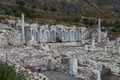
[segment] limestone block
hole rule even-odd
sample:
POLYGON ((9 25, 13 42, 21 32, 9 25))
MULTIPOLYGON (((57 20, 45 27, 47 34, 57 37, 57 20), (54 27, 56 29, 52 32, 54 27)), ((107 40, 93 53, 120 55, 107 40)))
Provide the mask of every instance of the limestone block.
POLYGON ((0 47, 4 47, 4 46, 8 45, 8 41, 6 40, 8 40, 5 34, 6 33, 0 33, 0 47))
POLYGON ((78 76, 76 77, 79 77, 84 80, 90 80, 94 80, 90 78, 92 78, 92 71, 86 67, 78 67, 78 76))
POLYGON ((33 46, 37 46, 38 45, 37 41, 30 39, 32 40, 27 41, 27 46, 32 47, 33 46))
POLYGON ((41 49, 45 51, 50 51, 50 47, 46 44, 42 44, 44 45, 41 45, 41 49))

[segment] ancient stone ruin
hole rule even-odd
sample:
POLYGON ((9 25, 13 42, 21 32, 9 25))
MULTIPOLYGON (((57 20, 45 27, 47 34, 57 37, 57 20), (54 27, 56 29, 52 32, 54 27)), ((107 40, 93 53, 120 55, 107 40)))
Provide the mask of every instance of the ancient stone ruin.
MULTIPOLYGON (((30 80, 58 80, 70 80, 70 79, 72 75, 73 80, 102 80, 105 75, 109 73, 111 73, 119 77, 120 73, 120 36, 110 40, 107 30, 102 31, 101 20, 103 19, 98 19, 98 26, 89 29, 85 27, 73 26, 68 26, 57 24, 58 25, 46 24, 31 23, 24 21, 24 15, 23 13, 20 20, 1 20, 0 25, 0 60, 6 62, 7 62, 11 65, 15 65, 15 67, 16 73, 23 72, 26 77, 30 80), (57 76, 52 75, 52 73, 57 73, 55 72, 59 72, 59 79, 58 78, 57 76), (67 78, 61 76, 63 74, 67 76, 67 78)), ((120 80, 120 77, 116 79, 120 80)))

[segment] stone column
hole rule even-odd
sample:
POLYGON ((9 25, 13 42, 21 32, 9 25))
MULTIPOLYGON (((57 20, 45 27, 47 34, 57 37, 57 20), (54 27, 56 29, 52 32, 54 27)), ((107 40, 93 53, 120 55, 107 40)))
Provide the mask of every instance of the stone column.
POLYGON ((82 44, 86 43, 85 42, 85 39, 84 36, 85 38, 84 34, 84 30, 82 28, 81 32, 82 44))
POLYGON ((32 28, 30 28, 30 35, 32 40, 32 34, 33 36, 32 29, 32 28))
POLYGON ((101 43, 101 19, 99 17, 98 24, 98 42, 101 43))
POLYGON ((92 38, 92 50, 95 50, 95 38, 92 38))
POLYGON ((85 45, 85 50, 88 51, 88 45, 85 45))
POLYGON ((74 41, 73 40, 72 38, 73 38, 72 30, 71 29, 69 35, 70 33, 70 42, 74 41))
POLYGON ((79 29, 78 34, 78 41, 82 40, 81 39, 81 31, 79 29))
POLYGON ((94 74, 93 78, 95 79, 92 80, 101 80, 101 71, 96 69, 93 70, 93 76, 94 74))
POLYGON ((118 46, 118 52, 120 55, 120 46, 118 46))
POLYGON ((42 35, 42 30, 41 28, 39 33, 40 37, 40 42, 43 42, 42 38, 43 39, 42 37, 43 33, 42 35))
POLYGON ((77 75, 78 74, 77 70, 78 66, 77 62, 77 58, 73 57, 71 59, 70 57, 69 64, 69 74, 73 75, 77 75))
POLYGON ((24 44, 25 41, 25 33, 24 26, 25 28, 24 23, 24 14, 22 14, 21 17, 22 19, 21 20, 22 32, 22 40, 24 44))
POLYGON ((107 51, 107 47, 105 45, 104 49, 105 53, 107 51))
POLYGON ((51 42, 56 42, 56 30, 53 29, 53 31, 52 29, 50 35, 51 33, 51 42))
POLYGON ((38 42, 42 41, 41 40, 41 31, 39 26, 38 31, 38 42))

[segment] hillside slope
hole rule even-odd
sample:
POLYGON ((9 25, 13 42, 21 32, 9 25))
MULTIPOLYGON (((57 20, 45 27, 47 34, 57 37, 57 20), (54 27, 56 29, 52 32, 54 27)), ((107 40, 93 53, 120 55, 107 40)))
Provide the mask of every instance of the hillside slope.
MULTIPOLYGON (((21 13, 25 13, 26 17, 36 20, 40 22, 47 23, 56 23, 67 24, 78 25, 82 25, 86 24, 91 25, 96 24, 96 22, 99 17, 104 19, 106 21, 103 21, 105 25, 106 24, 109 23, 114 23, 120 21, 120 0, 0 0, 0 14, 9 15, 11 15, 19 17, 21 13)), ((110 25, 112 24, 108 24, 110 25)))

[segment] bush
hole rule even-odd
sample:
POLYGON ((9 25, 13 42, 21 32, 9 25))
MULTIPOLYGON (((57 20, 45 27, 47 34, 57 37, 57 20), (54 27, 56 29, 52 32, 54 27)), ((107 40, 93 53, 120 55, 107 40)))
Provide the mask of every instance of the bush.
POLYGON ((21 73, 20 72, 17 76, 15 71, 14 69, 14 66, 10 66, 6 63, 0 62, 0 80, 26 80, 23 74, 21 73))
POLYGON ((20 11, 15 11, 15 16, 20 17, 22 12, 20 11))
POLYGON ((12 10, 7 10, 9 9, 5 10, 5 13, 8 15, 12 15, 12 10))
POLYGON ((74 22, 80 22, 81 18, 79 17, 75 17, 74 20, 74 22))
POLYGON ((54 7, 53 7, 50 9, 52 12, 56 12, 58 10, 54 7))
POLYGON ((34 4, 32 4, 32 9, 34 9, 38 7, 34 4))
POLYGON ((20 5, 18 6, 22 6, 26 5, 26 2, 24 1, 16 1, 16 4, 20 5))

